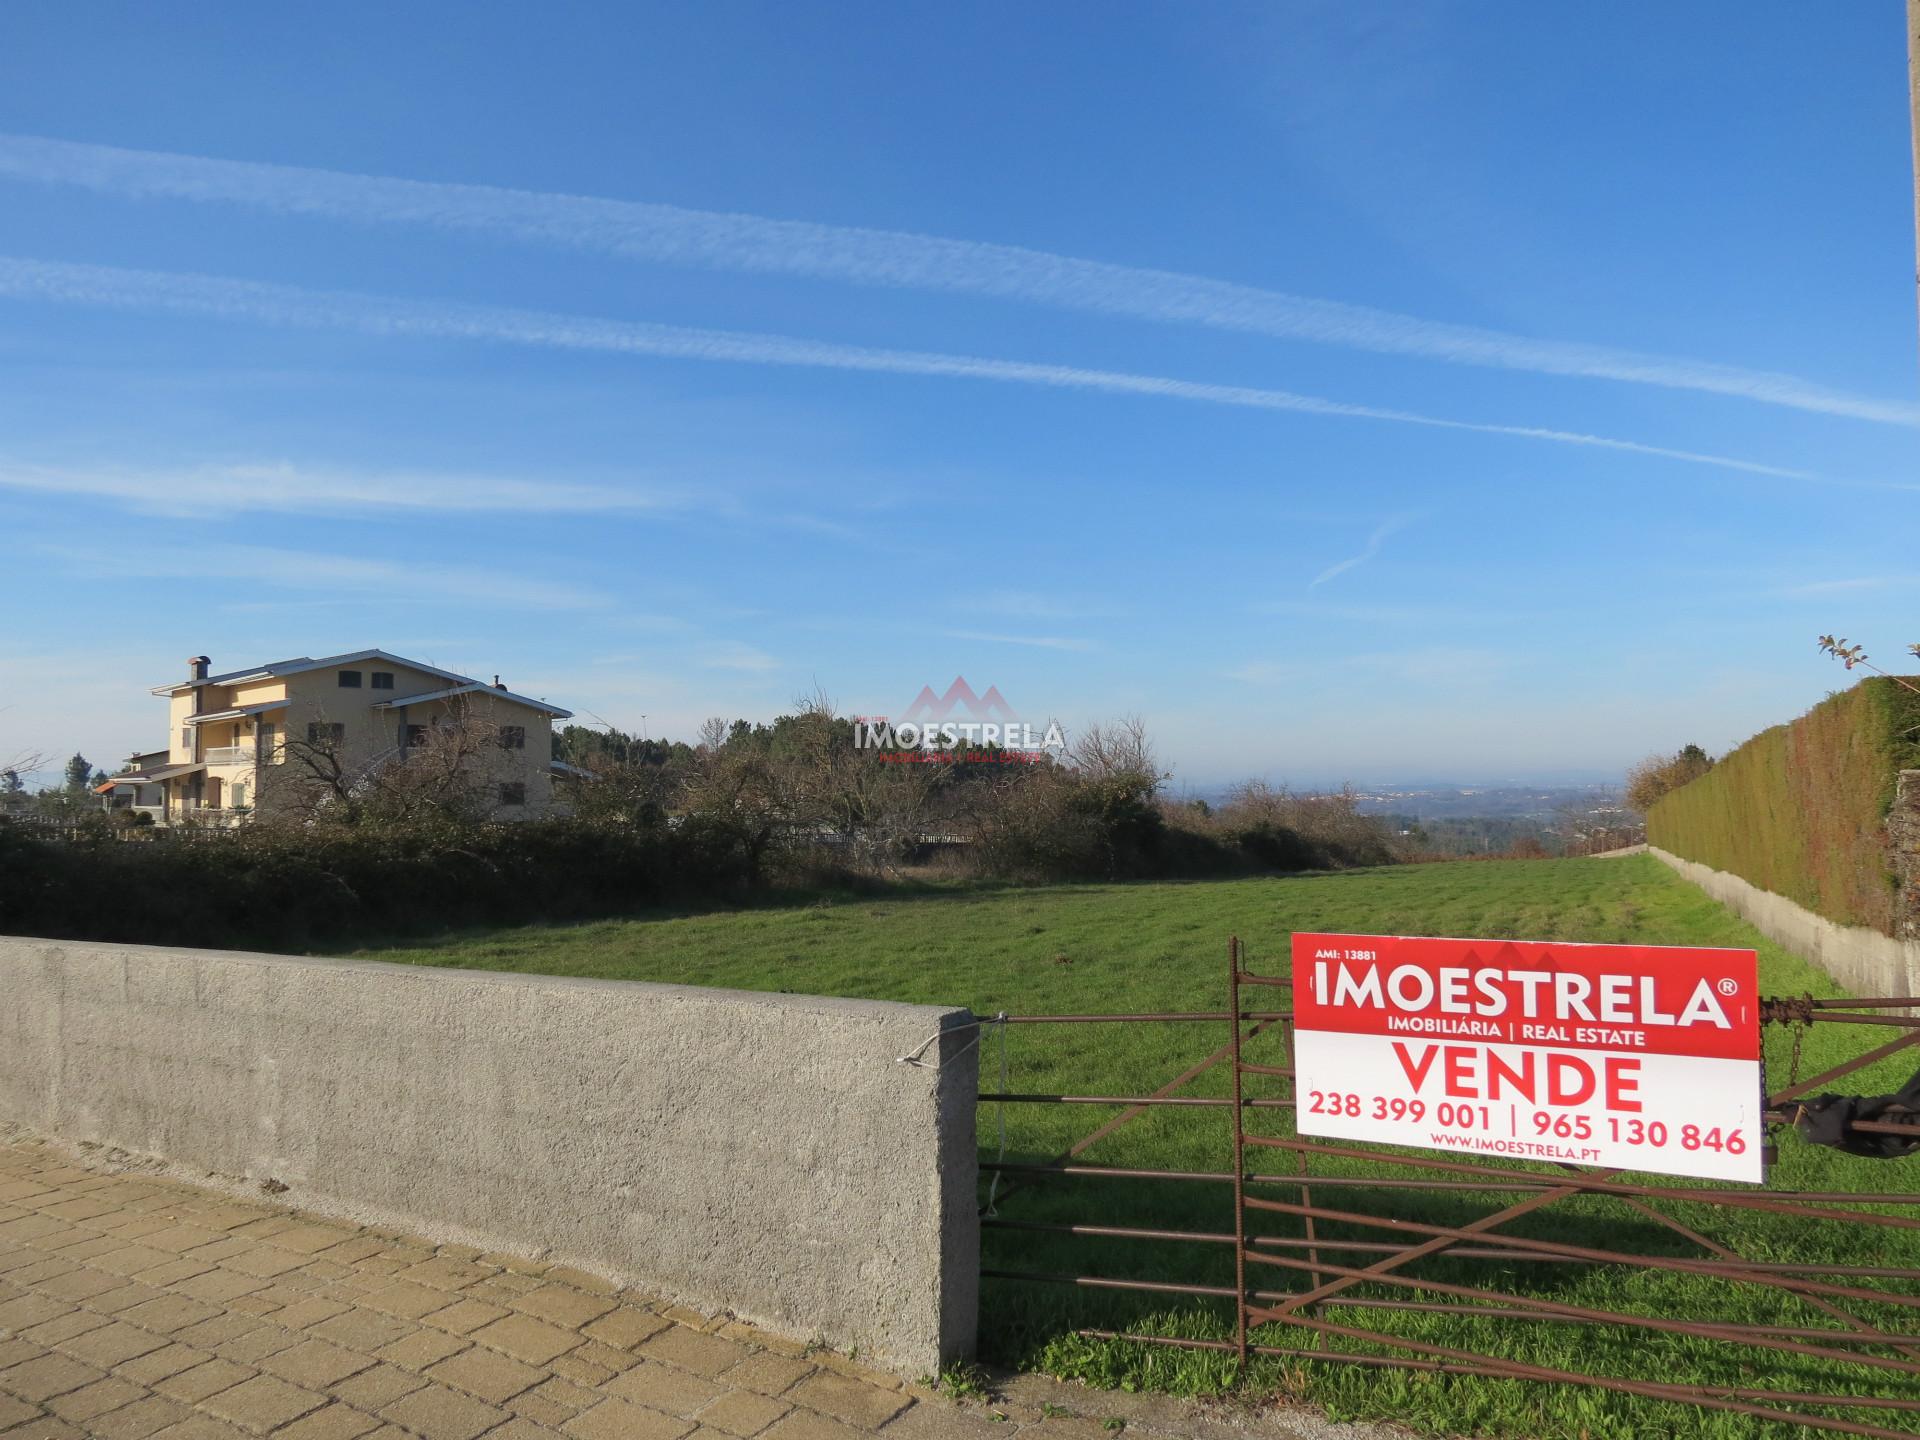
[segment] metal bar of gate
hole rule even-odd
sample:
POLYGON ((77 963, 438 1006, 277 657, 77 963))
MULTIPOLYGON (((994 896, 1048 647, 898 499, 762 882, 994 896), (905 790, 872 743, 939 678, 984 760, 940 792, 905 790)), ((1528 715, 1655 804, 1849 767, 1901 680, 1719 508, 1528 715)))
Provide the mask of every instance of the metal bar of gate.
MULTIPOLYGON (((1510 1378, 1580 1384, 1646 1397, 1735 1412, 1810 1427, 1866 1436, 1878 1440, 1912 1440, 1912 1430, 1893 1430, 1834 1417, 1814 1416, 1721 1397, 1743 1393, 1725 1386, 1698 1390, 1593 1376, 1483 1357, 1294 1316, 1293 1323, 1359 1339, 1451 1358, 1439 1364, 1394 1356, 1356 1355, 1333 1351, 1306 1351, 1263 1346, 1250 1347, 1253 1354, 1309 1358, 1338 1363, 1417 1369, 1494 1378, 1510 1378)), ((1084 1335, 1175 1347, 1224 1351, 1237 1348, 1228 1343, 1088 1329, 1078 1332, 1084 1335)), ((1797 1402, 1836 1406, 1850 1405, 1855 1397, 1801 1396, 1797 1402)))
MULTIPOLYGON (((984 1277, 1234 1301, 1234 1340, 1198 1341, 1090 1329, 1084 1335, 1231 1352, 1244 1362, 1257 1354, 1575 1384, 1854 1434, 1891 1437, 1909 1432, 1773 1406, 1920 1411, 1920 1399, 1645 1381, 1572 1372, 1453 1348, 1330 1321, 1320 1309, 1327 1300, 1364 1312, 1413 1312, 1566 1324, 1632 1327, 1859 1365, 1883 1372, 1920 1376, 1920 1363, 1860 1348, 1883 1347, 1912 1355, 1920 1335, 1885 1331, 1821 1297, 1917 1309, 1920 1296, 1832 1283, 1833 1278, 1909 1281, 1920 1277, 1918 1268, 1751 1260, 1649 1204, 1653 1201, 1745 1209, 1799 1218, 1920 1229, 1920 1219, 1849 1207, 1920 1206, 1920 1193, 1874 1194, 1839 1191, 1744 1192, 1683 1185, 1642 1185, 1616 1178, 1618 1170, 1553 1175, 1246 1133, 1249 1112, 1294 1109, 1293 1099, 1247 1095, 1248 1075, 1294 1082, 1291 1011, 1244 1011, 1244 986, 1289 987, 1290 980, 1247 972, 1238 937, 1229 940, 1228 1010, 1004 1018, 1010 1023, 1229 1022, 1228 1044, 1147 1096, 982 1095, 989 1102, 1115 1105, 1125 1109, 1050 1164, 988 1162, 981 1168, 1025 1178, 1151 1179, 1230 1184, 1235 1207, 1232 1232, 988 1218, 988 1227, 1134 1241, 1233 1245, 1236 1259, 1233 1287, 987 1268, 984 1277), (1443 1253, 1466 1260, 1519 1264, 1624 1264, 1761 1285, 1818 1307, 1850 1329, 1641 1316, 1399 1273, 1411 1263, 1443 1253), (1231 1110, 1232 1171, 1173 1171, 1068 1163, 1096 1141, 1153 1106, 1231 1110), (1716 1258, 1637 1254, 1498 1232, 1512 1220, 1576 1195, 1615 1199, 1716 1258), (1440 1226, 1315 1203, 1315 1191, 1519 1195, 1513 1203, 1461 1226, 1440 1226), (1329 1176, 1312 1173, 1313 1153, 1426 1171, 1414 1176, 1329 1176), (1426 1237, 1408 1245, 1328 1238, 1317 1233, 1319 1220, 1426 1237), (1315 1349, 1284 1348, 1253 1343, 1256 1325, 1285 1323, 1313 1334, 1315 1349), (1275 1022, 1283 1028, 1285 1065, 1249 1061, 1244 1043, 1275 1022), (1249 1287, 1250 1261, 1307 1276, 1309 1289, 1278 1291, 1249 1287), (1230 1063, 1229 1097, 1172 1094, 1218 1063, 1230 1063), (1249 1211, 1297 1216, 1305 1236, 1250 1235, 1249 1211), (1293 1175, 1251 1173, 1248 1151, 1273 1148, 1293 1153, 1293 1175), (1325 1349, 1328 1340, 1344 1338, 1400 1352, 1388 1356, 1325 1349), (1348 1292, 1355 1286, 1377 1284, 1443 1298, 1393 1298, 1348 1292), (1299 1205, 1251 1194, 1255 1185, 1295 1189, 1299 1205), (1331 1254, 1381 1257, 1343 1266, 1331 1254)), ((1788 1120, 1790 1101, 1920 1043, 1920 1015, 1861 1012, 1920 1009, 1920 997, 1815 1000, 1808 997, 1763 1000, 1767 1022, 1882 1025, 1903 1032, 1857 1057, 1769 1096, 1768 1123, 1788 1120)), ((1920 1136, 1920 1125, 1896 1118, 1853 1125, 1861 1133, 1920 1136)))
POLYGON ((1246 1302, 1246 1206, 1244 1153, 1243 1056, 1240 990, 1241 956, 1239 939, 1234 935, 1228 942, 1231 1055, 1232 1132, 1233 1142, 1233 1191, 1235 1234, 1235 1324, 1239 1357, 1243 1365, 1247 1357, 1248 1333, 1246 1302))

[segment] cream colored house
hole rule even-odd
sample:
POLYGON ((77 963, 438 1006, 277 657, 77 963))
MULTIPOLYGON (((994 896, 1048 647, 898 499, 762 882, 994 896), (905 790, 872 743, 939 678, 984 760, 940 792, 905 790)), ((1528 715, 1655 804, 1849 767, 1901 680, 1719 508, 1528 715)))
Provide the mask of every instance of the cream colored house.
POLYGON ((487 742, 475 779, 492 818, 504 820, 544 816, 553 806, 552 779, 566 769, 551 760, 551 725, 572 712, 482 681, 373 649, 315 659, 302 657, 214 675, 207 656, 190 658, 186 679, 151 690, 169 701, 168 748, 136 757, 134 771, 112 778, 112 786, 160 823, 235 824, 274 805, 291 787, 277 783, 318 746, 335 758, 347 783, 362 783, 429 744, 437 729, 458 721, 470 729, 484 727, 487 742))

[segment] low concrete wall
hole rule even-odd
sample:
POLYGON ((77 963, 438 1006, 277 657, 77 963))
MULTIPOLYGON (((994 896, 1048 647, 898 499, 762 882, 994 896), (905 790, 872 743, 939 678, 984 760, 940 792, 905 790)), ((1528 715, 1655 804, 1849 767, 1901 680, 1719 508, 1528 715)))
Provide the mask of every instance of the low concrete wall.
POLYGON ((1739 876, 1710 868, 1650 845, 1650 853, 1747 920, 1770 939, 1824 969, 1852 993, 1863 996, 1920 994, 1920 941, 1896 939, 1867 928, 1839 925, 1781 896, 1759 888, 1739 876))
POLYGON ((730 1309, 762 1327, 847 1348, 904 1372, 925 1373, 972 1351, 977 1293, 976 1031, 967 1010, 622 982, 433 969, 365 962, 0 937, 0 1117, 67 1140, 101 1142, 226 1174, 280 1182, 290 1204, 493 1248, 546 1254, 707 1310, 730 1309), (920 1066, 898 1063, 933 1037, 920 1066))

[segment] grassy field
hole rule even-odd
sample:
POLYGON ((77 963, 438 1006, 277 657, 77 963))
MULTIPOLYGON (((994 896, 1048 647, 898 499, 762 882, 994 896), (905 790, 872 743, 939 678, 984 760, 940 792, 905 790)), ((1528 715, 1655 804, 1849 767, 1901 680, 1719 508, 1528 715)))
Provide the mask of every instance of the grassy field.
MULTIPOLYGON (((1311 930, 1748 946, 1759 949, 1764 994, 1839 993, 1823 975, 1779 950, 1649 857, 1449 864, 1239 881, 979 890, 448 937, 435 945, 360 953, 414 963, 967 1004, 983 1015, 1224 1009, 1226 937, 1240 935, 1252 970, 1284 974, 1289 932, 1311 930)), ((1429 1431, 1551 1437, 1760 1436, 1806 1433, 1780 1424, 1599 1392, 1328 1364, 1263 1359, 1246 1381, 1346 1416, 1393 1418, 1429 1431)), ((1605 1328, 1334 1307, 1325 1318, 1541 1364, 1627 1376, 1781 1389, 1920 1397, 1913 1377, 1712 1342, 1605 1328)), ((1233 1382, 1232 1364, 1216 1354, 1083 1340, 1072 1333, 1083 1326, 1209 1337, 1230 1334, 1228 1312, 1209 1304, 992 1280, 983 1293, 983 1347, 991 1359, 1114 1386, 1205 1393, 1233 1382)), ((1225 1043, 1224 1024, 1015 1026, 986 1038, 982 1089, 996 1089, 1003 1053, 1013 1092, 1146 1095, 1225 1043)), ((1582 1266, 1510 1266, 1502 1273, 1432 1261, 1417 1273, 1462 1284, 1526 1288, 1568 1303, 1646 1314, 1827 1327, 1833 1318, 1777 1293, 1698 1277, 1582 1266)), ((998 1212, 1009 1219, 1224 1231, 1233 1223, 1226 1185, 1053 1179, 1006 1196, 998 1212)), ((1844 1227, 1674 1202, 1669 1213, 1753 1260, 1920 1266, 1920 1230, 1844 1227)), ((988 1229, 986 1262, 992 1267, 1230 1284, 1230 1250, 1200 1243, 1147 1244, 988 1229)), ((1224 1171, 1231 1165, 1223 1111, 1159 1109, 1124 1125, 1081 1158, 1118 1166, 1224 1171)), ((1564 1201, 1513 1226, 1514 1232, 1625 1250, 1701 1254, 1671 1230, 1594 1200, 1564 1201)), ((1779 1189, 1916 1190, 1915 1161, 1864 1161, 1785 1138, 1773 1177, 1779 1189)), ((1049 1161, 1114 1113, 1089 1106, 1006 1106, 1008 1159, 1049 1161)), ((1799 1072, 1807 1076, 1886 1039, 1883 1029, 1830 1026, 1804 1037, 1799 1072)), ((1454 1225, 1487 1211, 1485 1199, 1375 1195, 1356 1207, 1454 1225)), ((1896 1059, 1844 1084, 1859 1094, 1897 1089, 1913 1067, 1896 1059)), ((1770 1083, 1783 1084, 1791 1064, 1792 1036, 1775 1027, 1767 1037, 1770 1083)), ((1920 1330, 1913 1312, 1875 1304, 1863 1313, 1900 1331, 1920 1330)), ((981 1109, 982 1155, 999 1152, 996 1107, 981 1109)), ((1911 1416, 1860 1409, 1847 1415, 1898 1430, 1911 1416)), ((1255 1113, 1248 1128, 1286 1135, 1284 1112, 1255 1113)), ((1225 1077, 1216 1069, 1187 1093, 1224 1094, 1225 1077)), ((1322 1236, 1377 1240, 1380 1232, 1322 1227, 1322 1236)), ((1301 1278, 1273 1269, 1263 1288, 1299 1287, 1301 1278)), ((1305 1331, 1261 1337, 1281 1347, 1304 1344, 1305 1331)), ((1278 1151, 1261 1169, 1281 1174, 1292 1160, 1278 1151)), ((1323 1189, 1320 1204, 1358 1201, 1323 1189)), ((1354 1293, 1411 1298, 1387 1288, 1354 1293)), ((1282 1216, 1264 1232, 1289 1234, 1282 1216)))

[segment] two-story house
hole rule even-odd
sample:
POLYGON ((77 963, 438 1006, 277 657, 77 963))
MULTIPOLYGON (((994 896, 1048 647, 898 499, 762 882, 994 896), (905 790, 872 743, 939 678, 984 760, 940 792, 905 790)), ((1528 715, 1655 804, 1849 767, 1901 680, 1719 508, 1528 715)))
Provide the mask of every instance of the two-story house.
POLYGON ((135 770, 109 782, 162 823, 235 824, 298 792, 299 786, 282 784, 305 759, 322 752, 348 786, 370 782, 386 767, 403 764, 452 724, 485 734, 470 761, 474 786, 491 818, 505 820, 545 815, 552 805, 551 725, 572 712, 483 681, 374 649, 314 659, 306 656, 212 675, 207 656, 190 658, 186 678, 151 690, 169 701, 168 749, 137 757, 135 770))

